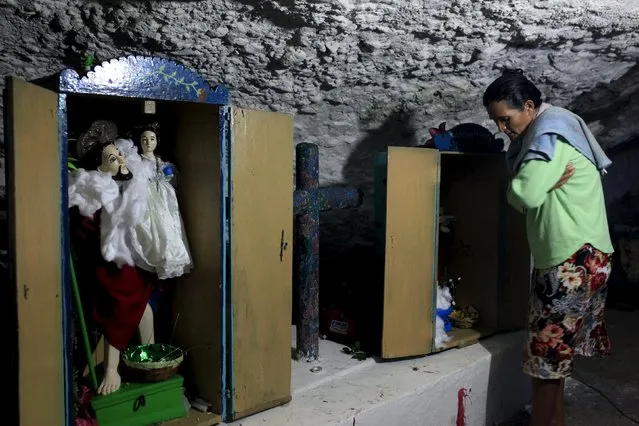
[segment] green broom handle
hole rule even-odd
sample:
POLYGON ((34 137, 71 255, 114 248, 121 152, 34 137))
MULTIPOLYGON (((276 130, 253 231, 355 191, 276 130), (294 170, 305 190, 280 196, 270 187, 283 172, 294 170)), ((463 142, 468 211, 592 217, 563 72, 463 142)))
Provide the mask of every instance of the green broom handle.
POLYGON ((83 339, 92 384, 94 390, 97 390, 98 386, 96 373, 92 357, 92 353, 87 330, 82 306, 80 294, 74 267, 73 257, 70 252, 70 266, 72 286, 73 293, 80 324, 81 332, 83 339))

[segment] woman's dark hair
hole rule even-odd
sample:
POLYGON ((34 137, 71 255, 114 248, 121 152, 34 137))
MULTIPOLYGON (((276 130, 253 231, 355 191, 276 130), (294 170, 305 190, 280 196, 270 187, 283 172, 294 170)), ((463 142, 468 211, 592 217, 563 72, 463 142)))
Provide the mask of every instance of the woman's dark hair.
POLYGON ((506 101, 513 108, 523 110, 524 104, 527 100, 532 100, 536 108, 540 107, 542 102, 541 93, 539 89, 528 79, 524 75, 522 69, 506 69, 501 76, 490 84, 484 93, 483 98, 483 105, 486 107, 494 102, 506 101))
POLYGON ((108 145, 114 143, 118 136, 118 127, 114 122, 103 120, 93 121, 88 130, 80 134, 76 142, 76 153, 80 166, 89 170, 95 170, 102 162, 102 151, 108 145))
POLYGON ((140 147, 140 139, 142 135, 145 131, 149 131, 153 132, 156 136, 156 141, 158 145, 160 144, 159 123, 155 122, 151 122, 147 123, 142 123, 137 125, 129 132, 129 136, 137 147, 140 147))

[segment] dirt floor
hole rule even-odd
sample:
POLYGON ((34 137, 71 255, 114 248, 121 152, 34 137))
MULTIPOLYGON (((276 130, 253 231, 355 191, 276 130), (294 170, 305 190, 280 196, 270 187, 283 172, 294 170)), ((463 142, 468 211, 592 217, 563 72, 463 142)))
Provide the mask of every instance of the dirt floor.
MULTIPOLYGON (((566 425, 571 426, 626 426, 639 425, 639 310, 625 311, 612 308, 607 311, 607 323, 613 346, 613 355, 605 359, 583 358, 578 359, 572 380, 567 381, 566 394, 566 410, 567 414, 566 425)), ((528 422, 528 414, 523 410, 517 417, 499 426, 526 426, 528 422)))

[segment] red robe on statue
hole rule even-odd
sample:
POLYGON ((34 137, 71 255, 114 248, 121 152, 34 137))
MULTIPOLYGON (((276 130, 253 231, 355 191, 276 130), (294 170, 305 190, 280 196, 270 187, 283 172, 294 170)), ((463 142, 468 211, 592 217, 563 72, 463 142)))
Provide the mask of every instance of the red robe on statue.
POLYGON ((80 286, 84 289, 88 289, 90 298, 92 315, 100 330, 109 344, 121 351, 127 347, 131 339, 136 332, 153 289, 152 283, 153 279, 151 275, 133 266, 124 265, 119 269, 115 263, 104 261, 100 247, 100 209, 92 218, 83 216, 79 213, 78 208, 74 206, 70 211, 70 222, 72 245, 75 256, 78 260, 75 266, 80 286))

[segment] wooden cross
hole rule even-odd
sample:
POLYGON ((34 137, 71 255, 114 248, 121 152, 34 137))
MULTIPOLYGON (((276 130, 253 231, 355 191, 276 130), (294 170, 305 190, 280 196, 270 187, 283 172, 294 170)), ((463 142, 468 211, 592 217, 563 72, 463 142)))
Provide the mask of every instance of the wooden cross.
POLYGON ((331 187, 319 188, 319 152, 317 144, 301 143, 296 146, 296 189, 294 193, 294 213, 296 220, 297 234, 294 248, 295 258, 298 268, 293 282, 298 291, 297 299, 298 307, 296 349, 298 360, 305 359, 309 361, 317 360, 319 353, 319 222, 320 212, 325 211, 357 207, 362 204, 363 192, 353 187, 331 187))

